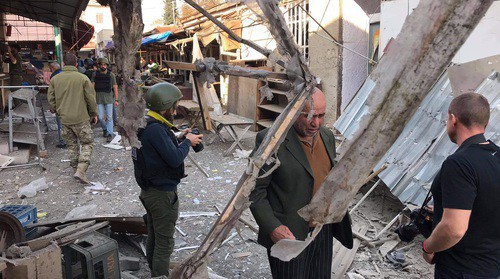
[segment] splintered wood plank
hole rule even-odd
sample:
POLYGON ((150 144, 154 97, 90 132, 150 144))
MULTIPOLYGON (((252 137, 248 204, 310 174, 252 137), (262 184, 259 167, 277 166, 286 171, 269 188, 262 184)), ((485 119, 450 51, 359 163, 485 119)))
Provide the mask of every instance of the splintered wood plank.
POLYGON ((292 75, 291 81, 295 83, 294 91, 295 95, 270 128, 268 133, 253 156, 253 165, 248 168, 252 173, 248 171, 243 174, 238 183, 235 193, 203 242, 193 256, 185 260, 182 265, 175 269, 170 276, 173 278, 191 278, 195 277, 202 278, 207 275, 207 262, 208 257, 213 250, 219 246, 237 222, 243 211, 249 207, 249 197, 250 193, 255 186, 255 178, 260 169, 270 157, 276 151, 297 118, 305 104, 307 98, 311 93, 316 85, 316 80, 310 73, 309 69, 304 61, 300 52, 294 41, 289 38, 293 37, 288 29, 283 15, 280 11, 277 2, 263 1, 257 2, 268 18, 274 18, 268 22, 272 31, 273 38, 290 54, 291 62, 294 66, 294 70, 298 70, 301 74, 292 75))
POLYGON ((9 156, 1 155, 0 156, 0 168, 6 167, 7 166, 13 162, 14 160, 14 158, 9 156))
POLYGON ((268 104, 266 105, 258 105, 258 107, 264 109, 278 113, 282 113, 284 111, 284 107, 278 106, 280 105, 272 104, 268 104))
POLYGON ((194 88, 196 92, 201 113, 202 113, 202 117, 204 128, 206 131, 212 130, 212 125, 210 117, 207 99, 207 97, 204 90, 203 89, 203 84, 197 76, 196 78, 193 74, 193 79, 195 84, 194 88))
MULTIPOLYGON (((349 249, 345 248, 340 242, 336 240, 333 247, 334 251, 333 250, 332 273, 332 279, 339 279, 344 278, 345 274, 351 265, 353 261, 361 242, 359 239, 355 238, 353 240, 353 248, 349 249)), ((360 226, 355 225, 353 229, 356 232, 361 235, 365 235, 368 229, 368 226, 364 225, 360 227, 360 226)))

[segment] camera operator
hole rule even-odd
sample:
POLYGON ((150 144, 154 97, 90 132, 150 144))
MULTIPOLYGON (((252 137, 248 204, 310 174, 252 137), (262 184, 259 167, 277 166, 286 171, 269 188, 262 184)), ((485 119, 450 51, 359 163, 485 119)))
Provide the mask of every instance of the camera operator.
POLYGON ((500 148, 492 142, 485 139, 484 132, 489 121, 490 113, 489 103, 482 95, 475 93, 466 93, 457 97, 451 102, 447 116, 446 128, 450 140, 459 146, 458 150, 444 161, 440 170, 433 182, 431 189, 434 200, 434 229, 430 237, 424 241, 422 246, 424 259, 429 263, 436 263, 435 272, 435 278, 499 278, 500 272, 500 148))
POLYGON ((181 179, 185 177, 184 160, 188 154, 190 146, 194 147, 201 144, 202 135, 191 134, 189 129, 182 131, 178 138, 186 138, 180 143, 172 130, 174 126, 171 122, 175 113, 176 105, 182 95, 179 89, 173 85, 165 82, 154 85, 146 92, 146 106, 150 109, 146 118, 147 124, 145 128, 139 130, 138 135, 142 145, 139 149, 135 148, 131 151, 134 164, 135 179, 141 188, 140 199, 147 211, 147 226, 148 232, 146 252, 147 261, 151 270, 152 277, 163 276, 169 276, 169 259, 174 247, 174 241, 173 237, 178 216, 179 204, 177 192, 177 187, 181 179))

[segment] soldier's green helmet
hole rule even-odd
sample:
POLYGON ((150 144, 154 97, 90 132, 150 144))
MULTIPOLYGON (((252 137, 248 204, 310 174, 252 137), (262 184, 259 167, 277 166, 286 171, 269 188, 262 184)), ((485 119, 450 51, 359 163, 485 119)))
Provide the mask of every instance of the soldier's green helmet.
POLYGON ((97 64, 99 64, 104 63, 109 65, 109 61, 108 59, 104 57, 100 57, 99 59, 98 57, 97 64))
POLYGON ((157 112, 167 110, 173 108, 177 101, 182 98, 182 94, 180 90, 174 85, 170 83, 166 82, 161 82, 163 83, 158 83, 149 88, 147 92, 145 97, 146 103, 147 108, 157 112))

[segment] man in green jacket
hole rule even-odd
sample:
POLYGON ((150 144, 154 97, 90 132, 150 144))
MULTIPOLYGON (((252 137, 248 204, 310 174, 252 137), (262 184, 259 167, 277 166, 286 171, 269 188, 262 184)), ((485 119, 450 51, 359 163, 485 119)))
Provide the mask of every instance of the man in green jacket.
MULTIPOLYGON (((331 278, 331 272, 333 244, 334 237, 342 243, 346 248, 352 248, 353 242, 350 219, 347 213, 340 223, 324 225, 321 231, 303 252, 295 258, 288 262, 283 261, 270 255, 270 249, 273 244, 283 239, 290 239, 305 240, 307 234, 313 230, 314 226, 306 221, 298 215, 297 211, 308 204, 327 176, 334 164, 335 152, 335 140, 333 134, 329 129, 322 127, 324 120, 326 108, 326 99, 323 92, 316 88, 312 96, 312 105, 308 102, 292 127, 278 150, 277 156, 280 164, 270 175, 257 179, 255 188, 250 195, 251 204, 250 208, 259 226, 258 243, 267 248, 270 266, 273 278, 293 279, 322 278, 331 278)), ((257 150, 268 131, 267 129, 257 133, 255 150, 257 150)), ((262 169, 260 175, 271 169, 271 165, 265 165, 262 169)))
POLYGON ((73 54, 68 53, 63 57, 64 66, 61 73, 52 78, 48 91, 48 100, 51 107, 51 111, 55 112, 59 115, 62 125, 62 134, 67 143, 68 147, 70 162, 70 166, 75 169, 74 177, 82 183, 86 184, 90 183, 86 176, 86 172, 89 166, 93 149, 93 134, 90 123, 97 124, 97 112, 96 95, 93 87, 87 76, 78 72, 77 67, 77 57, 73 54))

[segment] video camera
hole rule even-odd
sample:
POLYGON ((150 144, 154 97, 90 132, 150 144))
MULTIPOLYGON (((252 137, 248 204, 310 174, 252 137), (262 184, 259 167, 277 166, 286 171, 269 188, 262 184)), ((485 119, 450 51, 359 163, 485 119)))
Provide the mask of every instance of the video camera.
MULTIPOLYGON (((202 144, 201 142, 195 146, 192 147, 195 152, 197 153, 203 150, 204 148, 203 142, 202 144)), ((192 128, 190 133, 197 135, 201 134, 200 133, 198 128, 192 128)), ((189 126, 185 124, 183 125, 181 125, 180 128, 181 131, 189 128, 189 126)))
POLYGON ((410 214, 410 222, 404 225, 399 226, 395 231, 401 240, 401 241, 408 242, 412 241, 418 234, 422 234, 426 239, 431 235, 433 228, 433 213, 425 208, 432 197, 430 195, 430 190, 422 206, 418 209, 413 210, 410 214))

